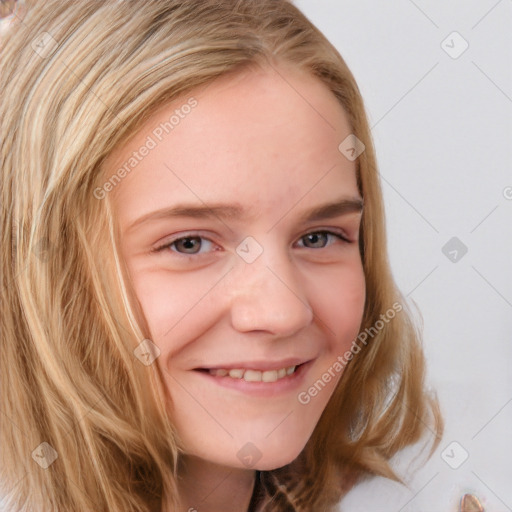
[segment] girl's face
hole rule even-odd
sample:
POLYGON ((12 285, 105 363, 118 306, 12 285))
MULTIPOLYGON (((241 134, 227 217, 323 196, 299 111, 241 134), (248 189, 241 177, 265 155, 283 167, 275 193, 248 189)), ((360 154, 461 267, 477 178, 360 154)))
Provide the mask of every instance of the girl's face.
MULTIPOLYGON (((365 282, 358 245, 361 199, 356 182, 356 165, 337 148, 352 133, 346 114, 332 93, 318 79, 283 65, 226 76, 160 109, 131 140, 108 158, 108 178, 118 175, 102 189, 111 193, 121 235, 121 250, 128 267, 135 292, 149 326, 151 342, 158 347, 156 361, 162 371, 169 400, 169 412, 188 453, 217 464, 264 470, 283 466, 298 456, 312 433, 342 373, 339 362, 358 333, 365 300, 365 282)), ((149 346, 147 340, 136 355, 149 346)))

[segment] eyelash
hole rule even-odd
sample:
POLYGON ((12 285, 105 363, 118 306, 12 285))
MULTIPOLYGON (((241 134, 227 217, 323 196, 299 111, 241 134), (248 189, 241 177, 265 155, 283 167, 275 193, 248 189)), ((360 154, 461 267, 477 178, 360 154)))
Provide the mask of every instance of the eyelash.
MULTIPOLYGON (((190 233, 175 239, 174 239, 159 246, 153 249, 152 252, 157 253, 163 252, 164 250, 169 249, 175 244, 181 240, 188 239, 197 238, 207 240, 211 242, 208 238, 192 233, 190 233)), ((346 244, 354 243, 345 236, 345 235, 341 233, 336 231, 326 230, 316 230, 304 234, 299 240, 301 240, 309 235, 318 234, 330 235, 333 236, 341 241, 346 244)), ((180 256, 185 257, 197 257, 203 255, 200 253, 192 254, 182 253, 177 251, 171 251, 180 256)), ((315 248, 309 248, 313 250, 325 249, 331 245, 326 245, 325 247, 315 248)))

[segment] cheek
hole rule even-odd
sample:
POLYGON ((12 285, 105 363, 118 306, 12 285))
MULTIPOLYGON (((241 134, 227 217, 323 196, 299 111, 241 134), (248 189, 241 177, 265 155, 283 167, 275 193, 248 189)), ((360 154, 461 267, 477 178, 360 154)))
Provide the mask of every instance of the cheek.
MULTIPOLYGON (((134 266, 130 270, 135 293, 143 311, 150 330, 150 337, 165 352, 164 359, 182 348, 180 340, 185 344, 189 340, 200 336, 214 319, 219 302, 214 299, 219 283, 218 275, 213 272, 188 272, 168 274, 148 271, 134 266), (165 343, 169 339, 173 340, 173 344, 165 343)), ((325 331, 326 339, 333 340, 336 346, 330 349, 342 350, 357 335, 363 314, 365 299, 365 282, 364 273, 360 261, 355 260, 351 265, 317 267, 312 271, 303 272, 302 281, 306 298, 315 314, 319 327, 325 331)))
POLYGON ((309 281, 309 293, 311 306, 318 319, 318 324, 325 330, 327 337, 333 341, 337 348, 342 348, 351 342, 359 330, 364 310, 365 300, 365 279, 363 269, 360 263, 355 262, 353 265, 328 269, 322 273, 316 273, 314 280, 309 281))
POLYGON ((314 309, 318 324, 323 330, 325 334, 322 349, 309 377, 299 392, 297 398, 301 412, 307 424, 307 418, 316 418, 312 428, 326 407, 343 373, 347 363, 354 356, 350 352, 353 341, 357 338, 360 328, 365 304, 366 292, 364 272, 360 263, 327 272, 322 276, 318 276, 310 286, 311 305, 314 309))
POLYGON ((209 318, 208 312, 212 309, 211 296, 219 276, 198 272, 194 273, 168 274, 161 272, 153 272, 135 268, 132 272, 132 281, 135 294, 141 307, 150 330, 150 338, 161 348, 164 358, 181 349, 180 339, 184 343, 199 336, 208 327, 207 323, 209 318), (172 343, 165 342, 172 339, 172 343))

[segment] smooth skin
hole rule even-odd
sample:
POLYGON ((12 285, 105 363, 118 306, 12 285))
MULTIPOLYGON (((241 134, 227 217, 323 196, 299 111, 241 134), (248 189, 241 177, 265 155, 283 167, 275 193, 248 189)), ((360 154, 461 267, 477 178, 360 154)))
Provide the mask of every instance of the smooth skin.
POLYGON ((311 387, 349 347, 358 334, 365 301, 365 281, 358 244, 361 212, 357 205, 361 200, 356 181, 356 164, 341 154, 337 147, 351 132, 346 114, 333 94, 317 79, 282 62, 224 76, 159 109, 136 135, 110 155, 106 165, 111 175, 141 147, 156 128, 192 97, 198 102, 110 193, 120 230, 120 250, 127 265, 135 293, 150 329, 150 338, 161 352, 155 362, 162 370, 168 395, 169 413, 188 452, 182 463, 182 511, 246 511, 254 484, 255 469, 268 470, 288 464, 298 456, 311 435, 342 373, 338 371, 306 405, 298 401, 299 393, 311 387), (222 368, 243 363, 255 369, 264 364, 290 362, 292 358, 308 363, 294 382, 247 383, 244 389, 219 384, 220 379, 198 369, 222 368), (223 218, 219 212, 209 218, 155 214, 185 203, 200 207, 222 203, 239 206, 243 211, 223 218), (341 200, 345 207, 330 218, 305 221, 302 217, 314 207, 341 200), (248 264, 247 254, 258 257, 248 264))

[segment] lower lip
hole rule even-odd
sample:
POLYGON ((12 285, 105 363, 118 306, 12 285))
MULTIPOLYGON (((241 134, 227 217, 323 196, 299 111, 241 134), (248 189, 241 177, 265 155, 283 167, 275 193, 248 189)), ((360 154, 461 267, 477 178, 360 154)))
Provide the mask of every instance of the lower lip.
POLYGON ((263 397, 269 397, 293 391, 302 385, 306 375, 314 361, 310 361, 299 366, 294 373, 276 381, 272 382, 248 382, 243 379, 237 379, 227 376, 221 377, 212 375, 205 371, 194 370, 196 373, 214 384, 227 388, 233 389, 249 395, 263 397))

